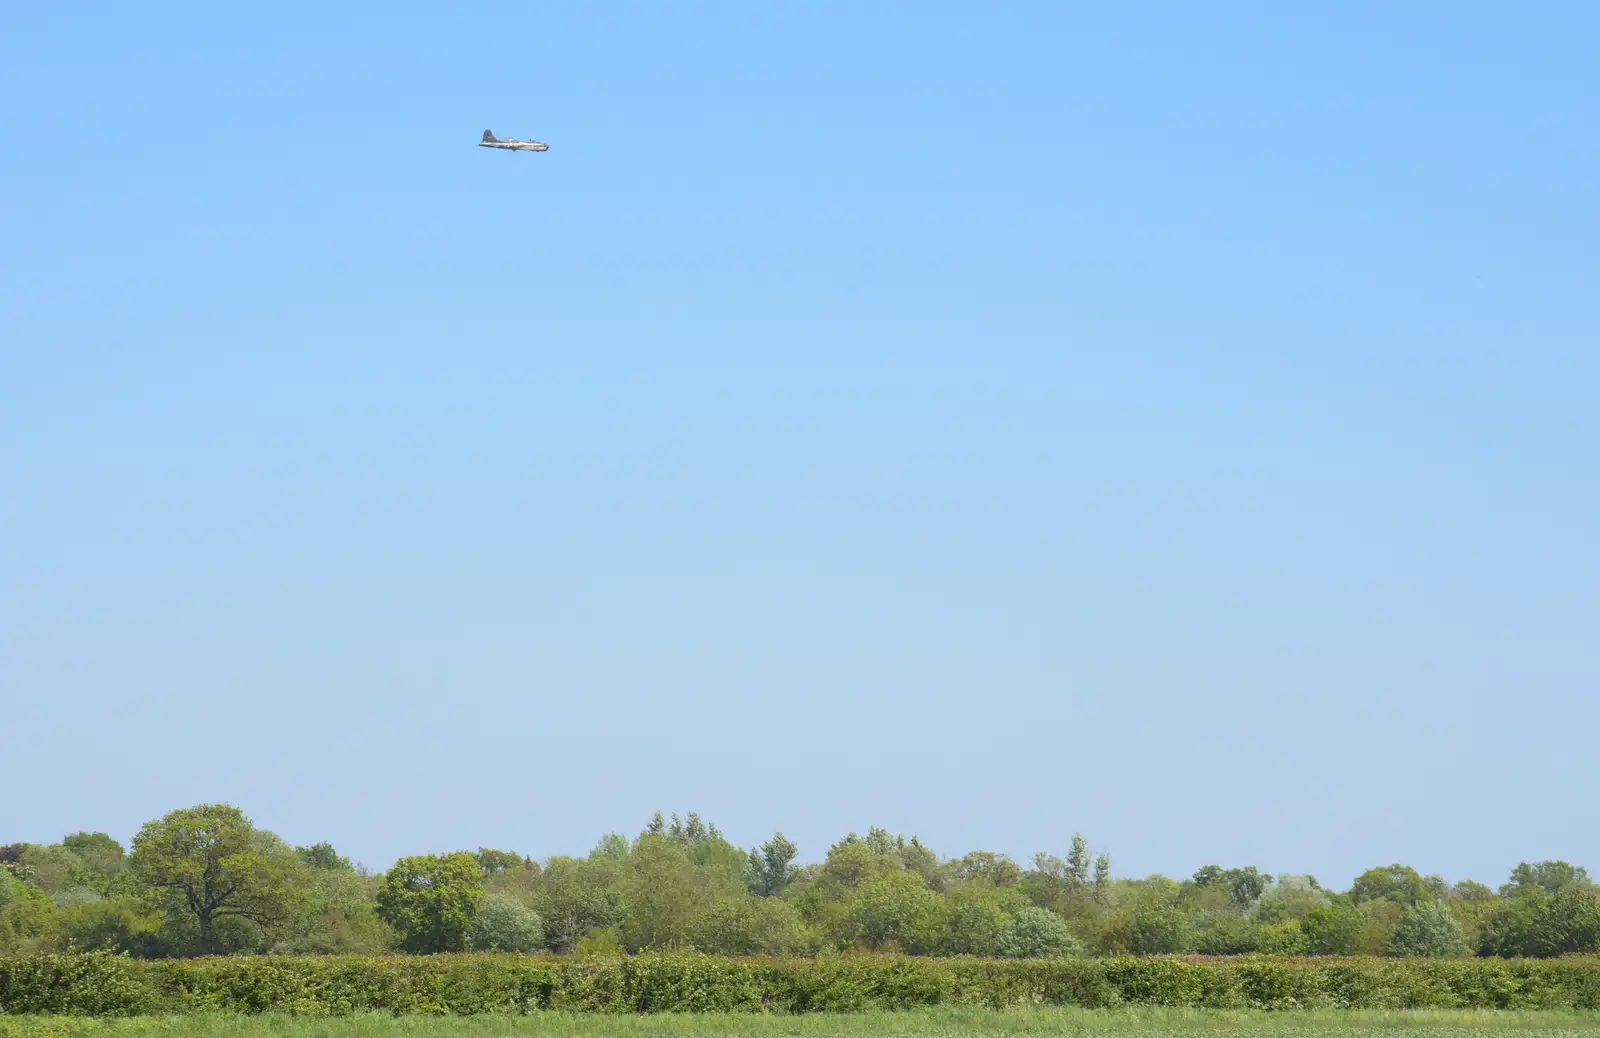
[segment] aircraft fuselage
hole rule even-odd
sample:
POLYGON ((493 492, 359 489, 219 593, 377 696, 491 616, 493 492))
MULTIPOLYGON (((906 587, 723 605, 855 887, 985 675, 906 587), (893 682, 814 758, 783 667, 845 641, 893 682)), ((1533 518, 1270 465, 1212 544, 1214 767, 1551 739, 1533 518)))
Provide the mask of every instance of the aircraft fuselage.
POLYGON ((480 146, 515 151, 525 151, 542 152, 548 150, 548 145, 542 142, 532 141, 521 141, 513 139, 497 140, 485 140, 480 142, 480 146))

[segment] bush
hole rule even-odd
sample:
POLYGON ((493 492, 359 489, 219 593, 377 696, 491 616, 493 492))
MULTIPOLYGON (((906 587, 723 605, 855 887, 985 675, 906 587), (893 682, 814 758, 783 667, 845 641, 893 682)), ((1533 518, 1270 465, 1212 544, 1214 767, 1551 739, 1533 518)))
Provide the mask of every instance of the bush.
POLYGON ((1434 957, 1463 956, 1469 953, 1460 925, 1446 905, 1436 901, 1424 901, 1405 908, 1395 929, 1390 938, 1390 954, 1397 956, 1421 956, 1434 957))
POLYGON ((542 951, 545 946, 543 923, 537 913, 509 897, 490 895, 473 921, 467 935, 468 946, 478 950, 523 953, 542 951))
POLYGON ((213 1012, 322 1015, 370 1012, 447 1014, 569 1012, 759 1011, 785 1013, 906 1009, 927 1006, 1084 1006, 1148 1005, 1221 1008, 1483 1008, 1600 1009, 1600 959, 1290 959, 1253 956, 1224 959, 1157 959, 1145 958, 1022 960, 936 959, 881 955, 824 956, 816 959, 728 958, 681 952, 577 959, 478 953, 421 957, 230 957, 149 961, 102 953, 0 957, 0 1013, 111 1016, 213 1012))
POLYGON ((1055 913, 1043 908, 1029 907, 1020 910, 1006 924, 1001 931, 997 942, 999 954, 1008 958, 1050 958, 1082 955, 1084 949, 1063 919, 1055 913))

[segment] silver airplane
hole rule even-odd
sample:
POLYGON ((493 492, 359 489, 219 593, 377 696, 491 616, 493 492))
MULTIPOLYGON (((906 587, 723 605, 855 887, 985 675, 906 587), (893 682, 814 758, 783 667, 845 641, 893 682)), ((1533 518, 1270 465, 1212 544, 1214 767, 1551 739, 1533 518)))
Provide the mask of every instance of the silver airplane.
POLYGON ((542 152, 548 150, 548 144, 536 141, 524 141, 513 138, 503 139, 496 138, 490 130, 485 130, 479 145, 483 147, 505 149, 511 151, 527 151, 542 152))

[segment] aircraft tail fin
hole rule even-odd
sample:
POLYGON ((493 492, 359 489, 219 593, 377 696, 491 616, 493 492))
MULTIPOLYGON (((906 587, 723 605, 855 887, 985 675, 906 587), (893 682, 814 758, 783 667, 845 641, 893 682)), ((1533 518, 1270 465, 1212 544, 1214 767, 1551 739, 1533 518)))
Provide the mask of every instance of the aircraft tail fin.
POLYGON ((493 134, 491 130, 485 129, 482 139, 483 142, 496 142, 499 140, 493 134))

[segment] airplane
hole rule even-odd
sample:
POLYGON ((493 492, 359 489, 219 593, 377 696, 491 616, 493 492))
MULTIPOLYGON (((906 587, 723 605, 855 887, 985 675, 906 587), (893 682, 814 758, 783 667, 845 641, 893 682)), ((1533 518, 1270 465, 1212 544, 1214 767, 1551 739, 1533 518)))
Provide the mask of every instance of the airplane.
POLYGON ((522 141, 514 138, 502 139, 496 138, 490 130, 485 130, 479 146, 494 148, 505 149, 513 152, 518 151, 527 151, 542 152, 548 150, 548 144, 536 141, 522 141))

